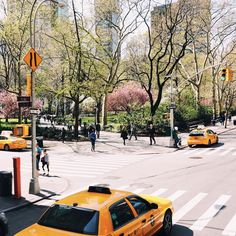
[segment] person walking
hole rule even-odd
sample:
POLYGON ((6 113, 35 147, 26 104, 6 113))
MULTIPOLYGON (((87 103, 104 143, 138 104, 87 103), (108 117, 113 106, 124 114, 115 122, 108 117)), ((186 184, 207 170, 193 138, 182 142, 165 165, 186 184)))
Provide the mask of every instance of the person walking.
POLYGON ((40 168, 39 170, 39 164, 42 151, 41 147, 40 149, 38 142, 36 145, 36 168, 39 172, 40 168))
POLYGON ((91 143, 91 151, 95 152, 95 145, 96 139, 96 135, 94 127, 90 127, 88 135, 89 138, 91 143))
POLYGON ((96 133, 98 140, 100 137, 101 126, 100 123, 97 123, 96 126, 96 133))
POLYGON ((125 141, 126 141, 127 138, 128 140, 128 133, 126 127, 127 126, 122 126, 121 129, 121 137, 123 140, 123 144, 126 145, 125 141))
POLYGON ((65 140, 65 134, 66 132, 64 126, 62 129, 62 135, 61 136, 63 144, 65 140))
POLYGON ((137 133, 136 135, 137 130, 136 125, 132 123, 130 125, 130 136, 129 140, 131 140, 132 136, 134 136, 136 141, 137 139, 137 133))
POLYGON ((148 132, 150 140, 150 144, 151 146, 153 141, 155 145, 156 144, 155 137, 155 129, 152 123, 149 125, 148 132))
POLYGON ((44 167, 45 169, 45 165, 46 165, 48 173, 47 174, 48 177, 49 175, 49 156, 46 149, 44 149, 42 158, 41 159, 42 164, 42 168, 44 172, 43 175, 45 175, 46 173, 44 167))

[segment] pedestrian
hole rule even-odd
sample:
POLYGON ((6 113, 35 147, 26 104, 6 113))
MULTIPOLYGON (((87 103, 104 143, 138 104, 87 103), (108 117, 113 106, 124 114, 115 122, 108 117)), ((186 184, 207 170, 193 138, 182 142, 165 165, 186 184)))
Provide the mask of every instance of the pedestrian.
POLYGON ((64 126, 62 129, 61 139, 62 137, 62 141, 64 144, 65 138, 65 134, 66 132, 64 126))
POLYGON ((230 112, 228 116, 229 122, 231 122, 232 116, 230 112))
POLYGON ((172 137, 174 140, 174 147, 177 148, 178 148, 178 144, 181 145, 180 140, 178 136, 178 129, 179 128, 175 127, 174 128, 172 131, 172 137))
POLYGON ((96 135, 94 127, 91 126, 89 129, 88 137, 89 137, 91 144, 91 151, 95 152, 95 145, 96 139, 96 135))
POLYGON ((101 126, 100 123, 97 123, 96 126, 96 132, 97 138, 101 138, 100 137, 101 126))
POLYGON ((47 174, 48 177, 49 175, 49 156, 46 149, 44 149, 42 158, 41 159, 42 164, 42 168, 44 172, 43 175, 45 175, 46 173, 44 168, 45 166, 46 165, 48 173, 47 174))
POLYGON ((151 146, 153 141, 155 145, 156 144, 155 137, 155 129, 152 123, 149 125, 148 132, 150 140, 150 144, 151 146))
POLYGON ((130 126, 130 136, 129 140, 131 140, 132 136, 134 136, 136 141, 137 139, 137 129, 135 124, 131 123, 130 126))
POLYGON ((125 140, 128 139, 128 134, 126 126, 122 126, 121 129, 121 137, 123 140, 123 144, 126 145, 125 140))
POLYGON ((36 167, 39 172, 40 168, 39 170, 39 164, 42 151, 41 147, 40 149, 38 142, 36 145, 36 167))

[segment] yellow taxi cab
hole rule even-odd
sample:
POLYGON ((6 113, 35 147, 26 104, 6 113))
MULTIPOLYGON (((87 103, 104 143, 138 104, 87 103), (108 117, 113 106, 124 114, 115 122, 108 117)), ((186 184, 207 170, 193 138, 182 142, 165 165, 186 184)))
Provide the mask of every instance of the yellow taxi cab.
POLYGON ((137 195, 130 192, 115 190, 101 186, 90 186, 88 190, 76 193, 56 202, 50 207, 46 211, 41 217, 38 222, 19 232, 14 236, 60 236, 93 235, 116 236, 123 236, 127 235, 144 236, 154 235, 157 231, 162 231, 164 235, 170 235, 172 228, 172 221, 173 207, 171 201, 167 199, 146 195, 137 195))
POLYGON ((0 149, 7 151, 17 149, 23 149, 27 148, 27 144, 26 140, 22 139, 23 138, 11 137, 10 135, 10 137, 2 135, 0 135, 0 149))
POLYGON ((199 128, 192 130, 189 135, 187 141, 188 146, 191 147, 194 145, 207 145, 209 146, 213 144, 218 143, 219 139, 218 140, 218 136, 215 132, 208 128, 199 128))

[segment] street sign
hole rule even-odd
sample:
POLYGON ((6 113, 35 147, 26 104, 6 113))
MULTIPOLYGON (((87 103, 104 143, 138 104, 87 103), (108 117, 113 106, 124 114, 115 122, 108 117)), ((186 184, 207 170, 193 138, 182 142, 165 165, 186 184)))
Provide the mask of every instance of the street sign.
POLYGON ((25 63, 31 68, 33 72, 36 70, 42 61, 42 59, 36 51, 32 48, 28 51, 28 52, 24 58, 25 63))
POLYGON ((17 96, 17 101, 20 102, 29 102, 30 100, 30 96, 17 96))
POLYGON ((22 102, 23 101, 19 102, 18 101, 18 106, 21 107, 31 107, 32 106, 32 102, 30 101, 26 101, 22 102))
POLYGON ((39 115, 40 111, 39 109, 34 108, 30 108, 30 114, 33 115, 39 115))

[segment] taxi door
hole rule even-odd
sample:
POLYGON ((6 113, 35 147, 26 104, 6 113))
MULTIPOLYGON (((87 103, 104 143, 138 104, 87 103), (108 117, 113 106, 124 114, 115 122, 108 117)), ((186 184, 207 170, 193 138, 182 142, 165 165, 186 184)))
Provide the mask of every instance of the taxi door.
POLYGON ((123 199, 112 205, 109 209, 113 230, 112 236, 142 236, 143 234, 139 221, 136 220, 134 213, 125 199, 123 199))
POLYGON ((159 209, 152 209, 150 203, 148 202, 144 199, 138 196, 131 196, 127 198, 130 203, 135 210, 137 215, 136 220, 137 221, 139 222, 140 226, 142 229, 142 235, 145 236, 150 236, 154 234, 154 233, 158 231, 162 224, 161 219, 161 215, 159 209))

